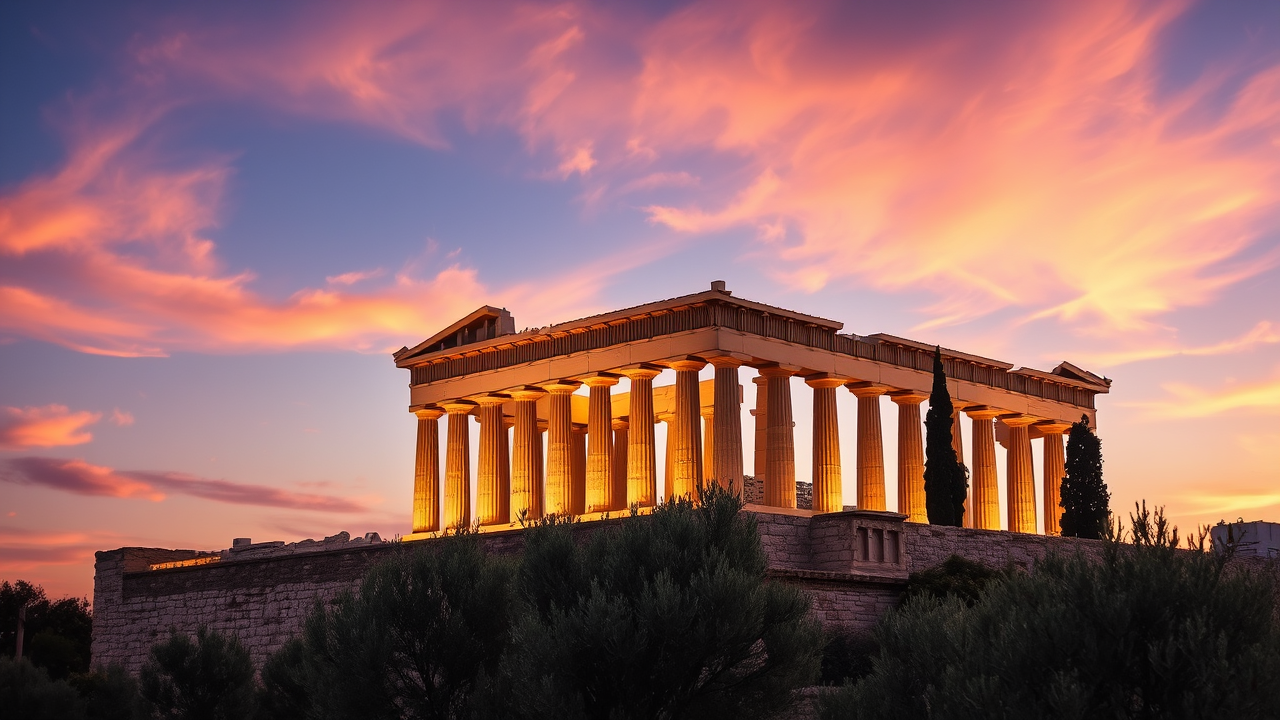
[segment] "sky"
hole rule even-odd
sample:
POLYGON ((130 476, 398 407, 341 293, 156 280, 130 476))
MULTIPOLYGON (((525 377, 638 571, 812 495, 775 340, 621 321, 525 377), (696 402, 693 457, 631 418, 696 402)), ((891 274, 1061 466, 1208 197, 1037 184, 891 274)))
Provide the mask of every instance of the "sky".
MULTIPOLYGON (((889 333, 1046 371, 1065 359, 1114 380, 1097 413, 1113 510, 1124 518, 1137 500, 1162 506, 1183 531, 1227 518, 1280 520, 1280 5, 1250 1, 779 3, 741 1, 679 3, 6 3, 0 10, 0 579, 38 581, 53 595, 92 595, 93 552, 125 546, 220 549, 237 537, 288 541, 375 530, 387 538, 410 531, 415 419, 408 412, 408 372, 394 368, 390 351, 415 344, 484 303, 509 308, 521 329, 703 290, 720 279, 738 296, 840 321, 848 333, 889 333)), ((794 388, 798 479, 807 480, 809 396, 798 380, 794 388)), ((846 502, 853 504, 854 398, 840 398, 846 502)), ((894 406, 883 402, 890 507, 895 506, 894 406)))

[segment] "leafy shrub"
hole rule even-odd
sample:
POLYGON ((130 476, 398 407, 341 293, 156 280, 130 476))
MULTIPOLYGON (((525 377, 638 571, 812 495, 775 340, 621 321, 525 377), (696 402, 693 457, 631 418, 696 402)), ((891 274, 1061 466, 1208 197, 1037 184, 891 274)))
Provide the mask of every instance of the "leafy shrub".
POLYGON ((969 606, 975 604, 985 589, 991 584, 1007 576, 1007 572, 995 571, 981 564, 956 555, 952 555, 939 565, 910 575, 902 599, 904 603, 918 597, 932 597, 940 600, 953 595, 969 606))
POLYGON ((98 668, 91 672, 74 675, 68 680, 84 700, 87 720, 129 720, 144 717, 141 706, 137 680, 119 665, 113 665, 105 668, 98 668))
POLYGON ((25 720, 77 720, 85 717, 83 702, 72 687, 63 680, 51 680, 47 672, 24 659, 1 658, 0 663, 0 710, 4 717, 21 718, 25 720))
POLYGON ((200 627, 194 639, 174 631, 168 639, 152 645, 149 659, 140 672, 140 691, 150 717, 179 720, 243 720, 253 715, 257 690, 254 680, 254 669, 247 652, 234 635, 225 635, 200 627))
POLYGON ((68 597, 50 601, 42 587, 18 579, 15 583, 0 580, 0 655, 13 658, 16 648, 16 623, 19 607, 26 606, 24 654, 34 665, 45 668, 52 679, 65 679, 73 673, 89 671, 92 619, 87 599, 68 597))

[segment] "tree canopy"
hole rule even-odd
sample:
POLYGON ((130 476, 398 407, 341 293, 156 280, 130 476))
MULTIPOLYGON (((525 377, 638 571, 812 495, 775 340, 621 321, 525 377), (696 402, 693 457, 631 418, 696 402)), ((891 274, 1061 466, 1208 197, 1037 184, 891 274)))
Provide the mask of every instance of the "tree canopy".
POLYGON ((946 383, 946 377, 939 347, 935 347, 933 370, 933 382, 926 419, 926 437, 924 483, 927 516, 930 524, 961 527, 964 519, 964 505, 968 490, 968 470, 959 460, 952 442, 954 409, 946 383))
POLYGON ((1066 476, 1062 479, 1060 505, 1063 509, 1060 526, 1062 535, 1096 539, 1104 537, 1108 531, 1111 515, 1109 508, 1110 495, 1103 477, 1102 465, 1101 442, 1090 426, 1087 415, 1082 415, 1080 420, 1072 425, 1066 449, 1065 468, 1066 476))

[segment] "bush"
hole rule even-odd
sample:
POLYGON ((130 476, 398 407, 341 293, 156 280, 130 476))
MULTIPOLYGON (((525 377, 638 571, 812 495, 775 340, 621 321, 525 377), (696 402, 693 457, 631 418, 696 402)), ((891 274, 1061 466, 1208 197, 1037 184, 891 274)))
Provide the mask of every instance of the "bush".
POLYGON ((696 504, 686 499, 667 502, 648 517, 629 519, 615 529, 600 529, 584 545, 575 542, 569 523, 552 520, 530 529, 516 587, 526 611, 514 628, 511 647, 502 663, 501 677, 489 688, 489 713, 531 718, 607 717, 612 718, 744 718, 762 715, 790 703, 790 690, 813 682, 818 673, 822 641, 819 627, 810 615, 808 598, 795 589, 765 580, 766 562, 753 517, 741 514, 742 500, 713 484, 696 504))
POLYGON ((995 571, 981 564, 953 554, 939 566, 910 574, 902 599, 904 603, 918 597, 929 597, 941 600, 953 595, 970 607, 974 605, 989 585, 1007 576, 1007 572, 995 571))
POLYGON ((194 638, 173 631, 168 639, 152 646, 149 660, 140 672, 140 690, 149 716, 155 718, 191 720, 242 720, 253 715, 257 690, 254 680, 254 669, 247 652, 234 635, 223 635, 201 626, 194 638))
POLYGON ((15 583, 0 580, 0 656, 12 657, 16 649, 16 622, 19 608, 25 605, 27 609, 24 633, 24 655, 35 665, 46 669, 52 680, 67 679, 71 674, 87 672, 89 668, 92 619, 87 599, 70 597, 50 601, 42 587, 18 579, 15 583))
POLYGON ((52 681, 47 672, 24 659, 1 658, 0 663, 0 704, 4 717, 21 718, 25 720, 77 720, 85 717, 83 702, 72 687, 62 680, 52 681))
POLYGON ((944 600, 920 596, 885 618, 875 632, 881 647, 872 675, 823 699, 822 716, 828 718, 989 717, 1123 717, 1249 718, 1272 717, 1280 704, 1280 630, 1277 626, 1277 581, 1273 571, 1255 572, 1226 567, 1220 557, 1158 545, 1122 546, 1109 542, 1100 558, 1049 556, 1027 574, 1016 574, 988 586, 971 608, 955 595, 944 600))
POLYGON ((874 658, 879 654, 879 647, 873 635, 865 632, 835 634, 829 637, 823 650, 819 683, 823 685, 840 685, 856 681, 871 674, 874 668, 874 658))
POLYGON ((91 672, 73 675, 68 681, 78 692, 85 702, 87 720, 131 720, 144 717, 144 712, 140 705, 137 680, 119 665, 113 665, 105 668, 98 668, 91 672))

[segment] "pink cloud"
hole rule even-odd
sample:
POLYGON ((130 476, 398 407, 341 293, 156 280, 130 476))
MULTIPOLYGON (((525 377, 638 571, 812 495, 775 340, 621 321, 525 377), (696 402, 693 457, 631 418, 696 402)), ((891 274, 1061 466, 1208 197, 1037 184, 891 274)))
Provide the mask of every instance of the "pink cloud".
POLYGON ((70 411, 67 406, 51 404, 46 406, 21 408, 15 407, 5 407, 0 415, 0 449, 12 450, 21 448, 66 446, 83 444, 91 441, 93 436, 86 428, 102 419, 101 413, 86 411, 70 411))
POLYGON ((127 411, 123 411, 118 408, 114 408, 111 415, 110 420, 113 424, 122 427, 130 426, 135 423, 135 419, 133 415, 127 411))
POLYGON ((367 509, 363 502, 337 496, 308 493, 297 493, 267 486, 208 479, 175 472, 121 471, 90 464, 78 459, 70 460, 41 457, 22 457, 7 461, 7 471, 0 471, 0 480, 16 484, 41 486, 81 495, 123 498, 141 498, 157 502, 164 500, 167 494, 180 494, 224 503, 333 513, 360 512, 367 509))

